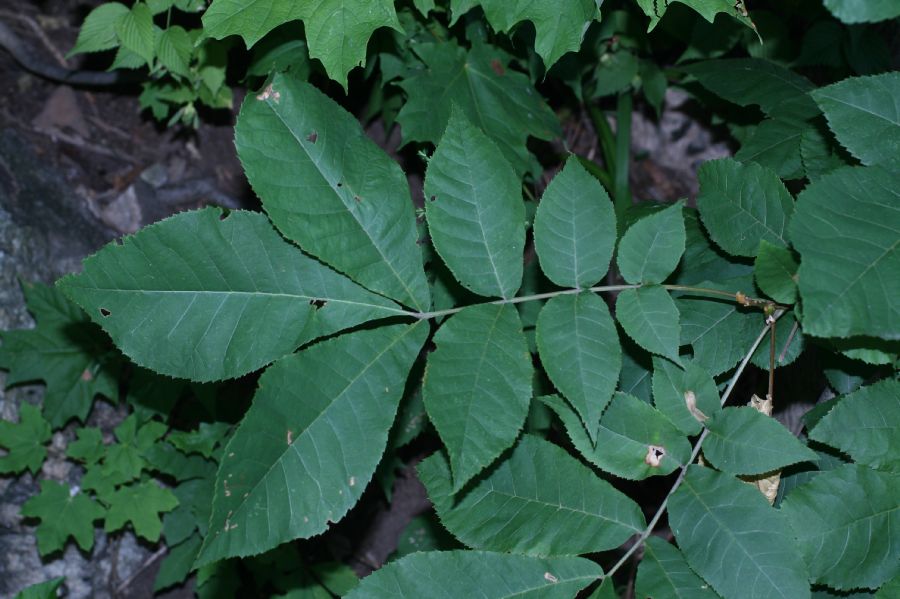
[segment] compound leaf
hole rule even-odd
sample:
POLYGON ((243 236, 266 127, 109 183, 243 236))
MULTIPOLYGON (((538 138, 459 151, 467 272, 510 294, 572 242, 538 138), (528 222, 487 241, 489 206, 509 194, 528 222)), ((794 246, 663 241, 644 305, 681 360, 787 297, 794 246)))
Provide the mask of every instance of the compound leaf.
POLYGON ((325 531, 330 523, 339 521, 361 496, 381 459, 408 373, 425 340, 428 328, 422 323, 410 326, 396 325, 350 333, 320 343, 277 362, 263 374, 252 405, 226 447, 217 476, 210 527, 197 562, 199 566, 229 557, 261 553, 292 539, 307 538, 325 531))
POLYGON ((619 244, 617 263, 623 278, 629 283, 661 283, 675 270, 685 249, 686 235, 683 214, 683 203, 680 201, 639 220, 626 231, 619 244))
POLYGON ((754 256, 762 239, 780 247, 787 247, 787 227, 793 208, 793 199, 775 172, 757 164, 743 164, 732 159, 725 158, 704 163, 698 171, 700 190, 697 200, 701 218, 712 239, 728 253, 739 256, 754 256))
POLYGON ((816 454, 801 442, 776 420, 751 407, 729 407, 713 415, 704 424, 710 432, 703 447, 704 457, 716 467, 726 472, 739 475, 757 475, 777 470, 794 463, 817 460, 816 454))
POLYGON ((714 380, 708 372, 692 361, 685 361, 683 369, 664 359, 653 357, 653 368, 652 387, 655 407, 664 415, 683 433, 692 435, 700 433, 702 426, 699 417, 711 417, 721 410, 719 394, 714 380), (689 401, 693 402, 694 410, 689 409, 689 401))
POLYGON ((179 502, 175 495, 167 488, 161 487, 153 481, 147 481, 128 485, 100 498, 110 506, 106 516, 104 531, 111 532, 123 528, 126 523, 130 522, 134 529, 135 534, 154 543, 159 540, 162 529, 162 523, 159 514, 170 511, 177 507, 179 502))
POLYGON ((857 462, 871 467, 900 472, 900 437, 897 433, 900 422, 900 382, 888 379, 860 389, 844 397, 811 429, 810 438, 841 450, 857 462))
POLYGON ((361 584, 345 599, 419 599, 423 597, 477 597, 484 599, 569 599, 600 576, 603 570, 595 563, 579 557, 564 557, 544 558, 479 551, 434 551, 415 553, 388 564, 362 580, 361 584))
POLYGON ((798 197, 797 209, 791 224, 791 240, 802 257, 798 273, 804 333, 824 337, 843 337, 865 335, 894 340, 900 339, 900 279, 896 274, 900 271, 900 193, 897 189, 895 172, 879 167, 841 168, 810 184, 798 197))
POLYGON ((47 454, 45 444, 51 437, 51 427, 42 416, 40 409, 30 404, 22 402, 19 409, 19 423, 13 423, 0 419, 0 447, 6 449, 6 454, 0 457, 0 473, 7 474, 17 474, 27 469, 36 475, 40 469, 47 454))
POLYGON ((536 30, 535 49, 544 61, 545 68, 549 69, 562 55, 579 49, 591 20, 599 20, 600 14, 599 8, 595 0, 574 0, 561 3, 553 0, 485 0, 451 0, 452 24, 461 16, 477 5, 481 6, 490 25, 496 30, 508 33, 517 23, 527 20, 532 22, 536 30))
POLYGON ((791 304, 795 302, 797 293, 796 273, 799 266, 791 253, 788 249, 776 246, 763 239, 760 241, 754 266, 754 277, 759 288, 776 302, 791 304))
POLYGON ((637 571, 635 597, 651 597, 655 599, 718 599, 718 595, 691 569, 684 557, 676 547, 657 536, 650 536, 644 544, 644 554, 637 571))
POLYGON ((429 162, 425 182, 426 216, 434 247, 455 277, 467 288, 481 295, 511 298, 522 283, 525 234, 525 212, 518 178, 498 148, 483 132, 473 125, 459 109, 454 109, 446 131, 429 162))
POLYGON ((510 454, 460 495, 452 495, 449 464, 440 453, 433 455, 419 465, 419 474, 443 524, 453 535, 470 547, 520 554, 543 556, 583 554, 615 548, 644 527, 645 522, 639 506, 560 448, 537 437, 525 435, 510 454))
POLYGON ((468 481, 513 444, 525 420, 532 393, 532 363, 516 307, 510 305, 482 304, 466 308, 446 321, 434 336, 437 349, 429 355, 423 386, 424 401, 429 418, 437 430, 447 450, 453 475, 453 492, 457 491, 468 481))
POLYGON ((596 441, 596 426, 617 385, 622 365, 622 353, 615 325, 604 300, 589 291, 576 295, 562 295, 553 298, 544 305, 538 317, 536 329, 536 342, 544 369, 554 384, 577 411, 586 428, 592 442, 596 441))
POLYGON ((292 0, 215 0, 203 16, 204 29, 210 36, 220 39, 236 33, 243 38, 249 49, 270 31, 288 21, 303 20, 311 57, 320 59, 328 75, 347 89, 347 75, 350 70, 365 63, 367 43, 373 32, 380 27, 390 27, 402 32, 392 0, 307 0, 303 2, 292 0))
POLYGON ((793 490, 784 500, 782 509, 799 540, 801 553, 809 567, 812 580, 838 589, 875 588, 900 573, 900 545, 896 541, 900 536, 900 505, 897 500, 900 495, 900 477, 893 474, 875 471, 859 465, 848 464, 838 468, 820 473, 809 482, 793 490))
POLYGON ((677 364, 682 364, 678 352, 681 331, 679 323, 679 311, 668 292, 660 286, 649 286, 636 289, 626 289, 619 294, 616 304, 616 317, 623 329, 632 339, 649 352, 666 357, 677 364))
POLYGON ((43 556, 63 548, 70 535, 83 550, 90 551, 94 542, 94 521, 104 517, 106 510, 84 493, 73 492, 67 485, 48 480, 40 481, 41 492, 24 503, 20 511, 23 516, 38 518, 42 521, 37 528, 36 536, 39 551, 43 556))
POLYGON ((401 312, 393 303, 362 288, 307 256, 280 237, 263 214, 233 210, 224 220, 222 210, 211 208, 178 214, 124 238, 122 245, 112 243, 84 262, 84 272, 61 279, 57 285, 84 308, 92 318, 106 330, 121 349, 137 363, 164 374, 203 381, 240 376, 293 351, 305 341, 379 317, 395 315, 401 312), (315 301, 325 305, 315 310, 315 301))
POLYGON ((406 177, 398 165, 365 134, 356 118, 314 87, 287 74, 278 73, 260 95, 247 95, 235 131, 235 144, 249 181, 276 227, 288 238, 298 243, 302 248, 368 288, 422 311, 429 309, 430 298, 417 241, 414 210, 406 177))
POLYGON ((35 329, 0 332, 4 343, 0 348, 0 368, 9 369, 6 385, 42 380, 47 384, 43 399, 43 414, 54 428, 60 428, 73 417, 83 422, 90 410, 94 397, 99 394, 112 398, 117 396, 118 363, 107 338, 80 308, 66 298, 59 290, 42 285, 23 284, 23 289, 27 306, 37 320, 35 329))
POLYGON ((468 52, 451 41, 436 44, 428 43, 414 44, 413 50, 425 64, 426 68, 415 72, 398 84, 408 93, 408 100, 396 117, 402 128, 404 142, 416 141, 438 143, 446 128, 454 105, 476 126, 494 141, 519 175, 533 168, 533 160, 525 145, 529 135, 549 141, 559 134, 560 129, 558 120, 526 75, 508 68, 509 57, 487 44, 475 43, 468 52))
POLYGON ((722 597, 758 597, 790 599, 810 598, 807 568, 799 554, 799 548, 785 514, 771 507, 756 488, 729 475, 696 465, 691 465, 683 483, 671 497, 669 503, 669 521, 679 546, 692 569, 702 576, 722 597))
POLYGON ((896 161, 900 152, 900 73, 893 72, 874 76, 850 78, 814 91, 812 95, 826 116, 829 126, 841 144, 864 164, 876 164, 896 161))
POLYGON ((607 274, 615 245, 616 237, 616 218, 609 195, 600 183, 583 168, 577 159, 569 158, 560 174, 556 175, 547 187, 538 206, 534 219, 534 242, 542 270, 552 282, 562 287, 586 288, 596 284, 607 274))

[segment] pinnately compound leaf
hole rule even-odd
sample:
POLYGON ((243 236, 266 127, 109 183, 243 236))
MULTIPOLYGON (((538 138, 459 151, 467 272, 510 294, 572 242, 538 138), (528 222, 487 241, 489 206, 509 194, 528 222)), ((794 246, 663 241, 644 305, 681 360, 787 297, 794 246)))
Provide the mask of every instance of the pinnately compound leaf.
POLYGON ((896 71, 874 76, 850 78, 816 90, 812 94, 825 114, 830 128, 843 146, 864 164, 895 163, 900 155, 900 74, 896 71))
POLYGON ((421 599, 425 598, 448 599, 477 597, 481 599, 570 599, 602 574, 601 568, 594 562, 578 557, 541 558, 481 551, 460 551, 443 552, 419 552, 390 563, 368 576, 344 599, 421 599))
POLYGON ((562 295, 553 298, 544 305, 538 317, 536 329, 536 341, 543 366, 552 382, 577 411, 592 441, 596 441, 597 424, 617 385, 622 363, 622 354, 617 331, 605 301, 593 293, 584 292, 577 295, 562 295))
POLYGON ((659 537, 651 536, 644 543, 644 555, 638 567, 635 590, 635 596, 642 598, 649 597, 655 599, 718 599, 718 595, 710 589, 709 585, 690 569, 686 560, 677 548, 659 537))
POLYGON ((252 371, 292 351, 316 333, 324 335, 377 318, 403 313, 395 304, 364 289, 307 256, 281 238, 262 214, 234 210, 225 217, 219 208, 180 213, 123 239, 122 245, 112 243, 84 261, 84 272, 61 279, 57 285, 111 335, 117 346, 137 363, 163 374, 200 381, 236 377, 252 371), (315 310, 314 301, 324 304, 315 310))
POLYGON ((725 158, 704 163, 698 171, 700 190, 697 200, 701 218, 712 239, 728 253, 739 256, 755 256, 761 239, 780 247, 787 247, 787 227, 793 208, 793 200, 776 173, 755 163, 742 164, 732 159, 725 158))
POLYGON ((679 546, 692 569, 702 576, 723 597, 749 599, 809 599, 808 571, 799 554, 799 548, 784 514, 773 508, 756 488, 727 474, 693 464, 679 489, 671 496, 669 504, 669 521, 679 546))
POLYGON ((799 540, 802 554, 808 565, 812 580, 838 589, 875 588, 900 573, 900 505, 897 500, 900 495, 900 475, 875 471, 859 465, 849 464, 839 468, 820 473, 809 482, 795 489, 785 498, 782 508, 799 540))
POLYGON ((619 246, 617 263, 624 279, 629 283, 662 283, 676 268, 685 249, 686 235, 683 214, 683 204, 679 201, 669 207, 641 219, 631 226, 622 237, 619 246))
POLYGON ((263 374, 252 405, 224 451, 217 478, 210 527, 198 559, 198 566, 229 557, 259 554, 289 540, 314 536, 342 518, 362 494, 380 461, 410 368, 425 340, 428 327, 420 323, 411 326, 397 325, 350 333, 322 342, 277 362, 263 374))
POLYGON ((518 177, 495 144, 466 118, 460 109, 454 108, 446 131, 429 162, 425 182, 426 216, 434 247, 455 277, 467 288, 481 295, 508 298, 514 296, 522 282, 525 233, 525 214, 518 177))
POLYGON ((419 474, 443 524, 453 535, 470 547, 520 554, 543 556, 584 554, 615 548, 644 527, 645 522, 639 506, 560 448, 537 437, 525 435, 509 455, 459 495, 452 496, 449 464, 441 454, 434 454, 419 465, 419 474))
POLYGON ((850 456, 856 462, 872 467, 900 473, 900 435, 897 430, 900 425, 900 381, 886 379, 869 386, 864 387, 842 398, 812 429, 809 434, 810 438, 838 449, 850 456))
POLYGON ((678 352, 681 331, 679 323, 679 311, 668 292, 660 286, 648 286, 635 289, 626 289, 619 294, 616 304, 616 318, 626 333, 643 348, 652 353, 663 356, 680 365, 681 361, 678 352))
POLYGON ((264 208, 278 229, 302 248, 368 288, 422 311, 430 306, 429 292, 418 247, 414 212, 406 177, 398 165, 364 133, 356 118, 311 85, 286 74, 278 74, 261 94, 247 96, 236 126, 235 144, 249 181, 261 199, 264 208))
POLYGON ((425 406, 429 417, 447 449, 453 476, 453 492, 457 491, 470 479, 487 466, 514 442, 525 420, 532 393, 532 363, 516 308, 512 305, 482 304, 466 308, 446 321, 434 336, 437 349, 429 355, 423 386, 425 406))
POLYGON ((714 415, 705 424, 710 432, 703 447, 704 457, 716 467, 726 472, 739 475, 756 475, 774 471, 791 464, 806 461, 817 461, 816 454, 802 443, 779 422, 751 407, 729 407, 714 415))
POLYGON ((576 159, 570 157, 561 172, 557 174, 547 187, 538 206, 534 221, 534 242, 542 270, 550 280, 559 286, 584 289, 596 284, 607 274, 615 245, 616 237, 616 218, 609 195, 600 183, 584 169, 576 159))
POLYGON ((896 173, 880 167, 841 168, 809 185, 798 197, 797 210, 791 224, 791 238, 801 257, 798 275, 804 333, 820 337, 842 337, 866 335, 892 340, 900 339, 900 248, 900 193, 896 184, 896 173))

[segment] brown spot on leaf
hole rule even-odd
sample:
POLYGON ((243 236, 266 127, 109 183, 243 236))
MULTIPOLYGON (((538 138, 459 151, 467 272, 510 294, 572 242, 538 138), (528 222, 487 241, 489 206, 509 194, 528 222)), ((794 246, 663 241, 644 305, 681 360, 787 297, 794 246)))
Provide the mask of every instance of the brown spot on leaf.
POLYGON ((276 103, 280 101, 280 93, 274 89, 271 83, 263 91, 263 92, 256 96, 257 100, 264 101, 271 99, 276 102, 276 103))
POLYGON ((327 301, 326 300, 318 299, 312 299, 309 303, 316 308, 321 308, 327 305, 327 301))
POLYGON ((660 446, 650 445, 648 447, 648 451, 644 459, 645 463, 654 468, 660 467, 661 460, 666 454, 665 448, 660 446))
POLYGON ((102 316, 105 317, 109 317, 111 314, 110 310, 101 307, 99 310, 102 316))
POLYGON ((87 369, 85 369, 82 373, 80 378, 84 381, 90 381, 94 378, 93 377, 92 373, 87 369))
POLYGON ((558 578, 549 572, 545 572, 543 577, 546 581, 553 583, 557 583, 558 582, 558 578))
POLYGON ((492 59, 490 65, 492 70, 499 76, 505 75, 505 69, 501 61, 495 58, 496 59, 492 59))
POLYGON ((314 144, 316 143, 318 136, 317 132, 318 131, 314 130, 307 136, 306 140, 314 144))
POLYGON ((685 404, 691 414, 701 423, 705 422, 709 418, 697 407, 697 403, 695 393, 691 390, 687 390, 684 394, 685 404))
POLYGON ((287 445, 291 445, 293 441, 293 431, 289 429, 287 431, 287 445))

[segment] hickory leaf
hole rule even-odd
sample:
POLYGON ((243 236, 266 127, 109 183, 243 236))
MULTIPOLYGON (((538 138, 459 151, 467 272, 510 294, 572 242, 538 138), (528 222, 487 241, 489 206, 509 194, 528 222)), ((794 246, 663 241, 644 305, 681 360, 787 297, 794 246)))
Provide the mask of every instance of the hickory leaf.
POLYGON ((57 285, 78 303, 108 332, 120 349, 138 363, 162 373, 204 382, 248 373, 296 349, 304 341, 379 317, 401 313, 394 303, 369 292, 307 256, 281 238, 263 215, 238 210, 226 215, 213 208, 178 214, 124 239, 122 245, 112 244, 86 260, 83 273, 62 278, 57 285), (315 301, 324 304, 316 310, 315 301))
POLYGON ((415 218, 407 181, 400 167, 366 136, 357 120, 316 88, 287 74, 276 74, 268 86, 258 95, 248 95, 243 105, 236 130, 235 144, 249 180, 275 226, 303 249, 367 287, 421 311, 427 310, 431 302, 416 238, 415 218))
POLYGON ((456 537, 470 547, 519 554, 543 556, 584 554, 617 547, 646 524, 638 505, 558 447, 534 436, 525 435, 508 456, 478 479, 460 495, 452 496, 450 470, 446 458, 436 453, 419 465, 419 473, 443 525, 456 537), (565 487, 570 491, 560 493, 565 487))
POLYGON ((475 6, 481 5, 488 21, 494 29, 507 33, 522 21, 528 20, 532 22, 536 31, 535 50, 542 59, 547 70, 565 53, 578 50, 591 21, 600 19, 599 5, 593 0, 573 0, 561 3, 551 0, 451 0, 452 23, 475 6))
POLYGON ((669 521, 679 546, 692 569, 702 576, 723 597, 776 597, 786 599, 810 598, 807 567, 799 556, 799 547, 791 532, 787 516, 771 507, 756 488, 729 475, 692 464, 683 483, 671 497, 669 503, 669 521))
POLYGON ((417 599, 434 596, 453 597, 478 597, 482 599, 569 599, 601 575, 602 571, 596 563, 579 557, 563 557, 545 558, 480 551, 417 552, 383 567, 365 579, 345 599, 417 599))
POLYGON ((525 420, 532 393, 532 366, 518 313, 512 305, 483 304, 468 307, 445 322, 434 337, 437 349, 429 355, 423 389, 426 410, 448 452, 453 479, 452 491, 456 492, 470 479, 486 467, 514 442, 525 420))
POLYGON ((900 150, 900 74, 896 71, 875 76, 850 78, 816 90, 812 94, 828 121, 829 126, 841 144, 864 164, 896 163, 900 150))
POLYGON ((427 330, 424 324, 388 326, 346 334, 317 344, 275 363, 262 377, 252 405, 226 447, 217 476, 210 527, 196 564, 203 565, 232 556, 245 556, 260 553, 292 539, 307 538, 325 531, 329 524, 340 520, 361 496, 382 456, 410 368, 424 342, 427 330))
POLYGON ((680 201, 638 221, 625 232, 619 244, 617 262, 621 274, 628 283, 662 283, 676 268, 685 249, 686 235, 683 214, 683 205, 680 201))
POLYGON ((523 269, 522 256, 525 239, 525 215, 518 178, 496 145, 466 118, 461 110, 455 108, 442 138, 429 163, 425 181, 426 217, 435 249, 453 274, 465 287, 481 295, 511 298, 521 285, 523 269))
POLYGON ((40 482, 41 492, 24 503, 21 508, 21 515, 40 519, 36 534, 39 552, 43 555, 47 555, 63 548, 70 535, 83 550, 90 551, 94 543, 94 529, 93 522, 101 518, 107 513, 105 509, 85 494, 54 481, 45 480, 40 482))
POLYGON ((4 420, 0 420, 0 448, 6 449, 6 455, 0 455, 0 473, 6 474, 10 473, 17 474, 27 469, 33 474, 37 474, 41 467, 47 454, 45 444, 51 437, 51 429, 49 423, 42 417, 41 412, 37 407, 23 402, 19 409, 19 423, 14 423, 4 420))
POLYGON ((87 416, 94 398, 98 394, 113 398, 117 395, 115 378, 118 372, 117 356, 103 333, 90 321, 85 313, 56 289, 42 285, 22 284, 27 306, 38 322, 34 329, 2 332, 3 343, 0 347, 0 367, 9 370, 6 380, 8 386, 42 379, 47 384, 43 399, 43 414, 53 428, 60 428, 73 418, 83 421, 87 416))
POLYGON ((655 599, 718 599, 718 595, 692 570, 679 550, 661 538, 652 535, 644 544, 644 555, 638 567, 634 593, 638 597, 651 597, 655 599))
POLYGON ((681 329, 679 323, 679 311, 668 292, 660 286, 648 286, 635 289, 626 289, 619 294, 616 303, 616 318, 628 336, 649 352, 663 356, 678 364, 682 364, 678 352, 681 329))
POLYGON ((699 170, 700 193, 697 200, 701 218, 712 239, 728 253, 739 256, 754 256, 762 239, 782 248, 787 246, 787 227, 793 208, 793 200, 782 182, 774 172, 757 164, 743 164, 728 158, 704 163, 699 170))
POLYGON ((592 442, 596 441, 596 427, 602 413, 612 396, 617 384, 622 363, 622 355, 616 328, 604 300, 588 291, 577 295, 564 295, 553 298, 541 309, 536 326, 536 341, 543 366, 551 380, 575 409, 583 422, 592 442))
POLYGON ((710 432, 703 446, 704 456, 711 464, 726 472, 741 475, 758 475, 777 470, 791 464, 806 461, 816 461, 816 454, 797 439, 779 422, 752 407, 728 407, 713 416, 704 424, 710 432))
POLYGON ((900 382, 888 379, 862 388, 842 398, 812 429, 809 434, 810 438, 838 449, 852 458, 856 463, 900 473, 900 435, 896 434, 900 422, 900 382))
POLYGON ((896 498, 900 495, 900 475, 875 471, 862 466, 848 464, 836 469, 821 473, 807 483, 793 490, 784 501, 782 509, 799 541, 802 556, 808 565, 812 580, 838 589, 875 588, 900 573, 900 546, 895 542, 900 535, 899 505, 896 498))
POLYGON ((712 417, 721 410, 720 400, 715 382, 711 375, 693 361, 685 361, 683 369, 667 360, 653 357, 652 391, 656 408, 674 424, 682 433, 693 435, 700 432, 702 425, 702 417, 712 417), (689 408, 689 401, 693 401, 693 409, 689 408))
POLYGON ((542 270, 551 281, 562 287, 587 288, 599 282, 607 273, 616 242, 616 218, 609 195, 600 183, 586 171, 576 159, 570 157, 561 172, 555 176, 544 192, 534 218, 534 242, 542 270))
POLYGON ((900 193, 897 189, 895 172, 879 167, 847 167, 831 173, 810 184, 799 196, 790 231, 792 242, 802 258, 798 272, 799 292, 803 306, 802 323, 806 334, 823 337, 842 337, 865 335, 895 340, 900 338, 900 277, 894 275, 900 271, 900 193))
POLYGON ((399 84, 409 96, 397 117, 402 128, 404 142, 414 141, 438 143, 447 127, 453 107, 457 106, 466 118, 497 144, 503 155, 520 175, 534 167, 534 160, 524 145, 529 136, 549 140, 558 135, 560 128, 557 118, 534 88, 527 76, 508 67, 509 57, 492 46, 477 43, 468 51, 449 41, 441 44, 423 43, 414 45, 414 51, 427 68, 412 73, 399 84))

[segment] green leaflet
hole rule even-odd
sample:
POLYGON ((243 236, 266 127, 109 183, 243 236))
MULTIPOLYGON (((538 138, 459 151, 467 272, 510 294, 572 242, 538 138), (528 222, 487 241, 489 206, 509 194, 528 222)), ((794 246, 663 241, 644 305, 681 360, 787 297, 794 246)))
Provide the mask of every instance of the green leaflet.
POLYGON ((17 474, 27 469, 35 475, 40 471, 47 454, 45 444, 51 437, 51 427, 42 416, 40 409, 30 404, 22 402, 19 409, 19 423, 14 423, 4 420, 0 420, 0 447, 6 450, 4 455, 0 455, 0 474, 17 474))
POLYGON ((106 2, 93 9, 86 17, 81 26, 75 46, 70 51, 68 56, 80 53, 97 52, 116 48, 119 44, 116 28, 119 21, 130 12, 129 8, 118 2, 106 2))
POLYGON ((736 160, 745 163, 756 163, 775 172, 781 179, 799 179, 805 175, 801 152, 802 136, 812 128, 808 123, 797 119, 776 119, 763 120, 754 130, 751 136, 742 142, 740 150, 734 156, 736 160))
POLYGON ((400 167, 366 136, 356 118, 314 87, 287 74, 278 73, 260 95, 248 95, 243 105, 236 128, 235 145, 249 181, 261 199, 264 208, 278 229, 308 252, 367 287, 421 311, 429 309, 430 298, 417 241, 414 211, 406 178, 400 167))
POLYGON ((46 389, 43 398, 43 415, 54 428, 60 428, 73 418, 85 421, 95 396, 99 394, 112 398, 117 397, 118 354, 110 345, 108 339, 77 305, 70 301, 59 290, 42 285, 22 284, 28 310, 35 316, 37 323, 35 329, 7 331, 0 333, 4 344, 0 348, 0 367, 9 370, 6 380, 8 386, 41 380, 45 381, 46 389))
POLYGON ((140 57, 142 63, 152 65, 155 54, 154 28, 151 11, 146 4, 139 2, 134 4, 129 12, 116 19, 114 28, 122 48, 140 57))
POLYGON ((619 384, 619 390, 624 393, 631 394, 648 403, 652 401, 651 381, 652 377, 652 356, 634 343, 627 335, 622 341, 623 358, 619 384))
POLYGON ((788 520, 782 512, 771 507, 761 493, 753 487, 726 474, 692 464, 683 483, 669 500, 669 521, 679 546, 692 569, 702 576, 722 597, 745 597, 803 599, 810 597, 807 568, 800 557, 798 545, 792 534, 788 520))
POLYGON ((729 407, 711 416, 705 424, 710 433, 703 446, 704 457, 717 468, 729 473, 739 475, 758 475, 774 471, 794 463, 817 460, 816 454, 802 443, 778 421, 751 407, 729 407))
MULTIPOLYGON (((742 13, 732 0, 670 0, 674 2, 679 2, 690 7, 712 24, 719 13, 724 13, 733 17, 748 27, 756 29, 750 18, 742 13)), ((650 19, 649 31, 654 29, 664 14, 669 4, 669 0, 637 0, 637 4, 650 19)))
POLYGON ((896 174, 880 167, 842 168, 810 184, 798 197, 797 209, 791 224, 791 240, 802 257, 798 273, 804 332, 821 337, 843 337, 865 335, 895 340, 900 338, 900 277, 896 276, 900 269, 900 198, 896 184, 896 174))
POLYGON ((719 247, 710 240, 700 221, 699 213, 694 209, 685 209, 686 246, 684 256, 673 282, 680 285, 695 285, 709 281, 722 281, 746 275, 752 273, 752 264, 747 264, 745 259, 731 256, 722 251, 719 247))
POLYGON ((601 184, 582 167, 578 160, 570 157, 561 172, 555 176, 544 192, 534 218, 534 242, 542 270, 550 280, 561 287, 588 288, 600 281, 608 272, 616 240, 616 218, 610 197, 601 184))
POLYGON ((875 22, 894 18, 900 15, 900 6, 893 0, 824 0, 824 5, 832 14, 845 23, 875 22))
POLYGON ((172 511, 178 504, 178 500, 168 488, 164 488, 151 481, 147 481, 123 487, 110 494, 100 498, 109 505, 104 528, 106 532, 116 531, 124 527, 126 523, 130 522, 134 529, 135 534, 153 543, 159 540, 162 529, 162 522, 158 513, 172 511))
POLYGON ((494 29, 508 33, 518 23, 525 20, 531 21, 536 29, 535 50, 541 57, 547 70, 564 54, 578 50, 591 21, 600 19, 599 7, 595 0, 573 0, 562 2, 551 0, 451 0, 452 24, 461 16, 478 4, 482 7, 488 21, 494 29))
POLYGON ((771 61, 755 58, 738 58, 734 59, 720 59, 698 62, 683 68, 685 72, 695 77, 699 83, 717 95, 739 106, 759 105, 766 114, 772 117, 787 117, 801 120, 811 118, 819 114, 819 109, 808 93, 815 87, 808 79, 771 61))
POLYGON ((639 220, 625 232, 619 244, 617 263, 623 278, 629 283, 662 283, 676 268, 685 249, 686 237, 683 215, 683 203, 679 201, 666 208, 639 220))
POLYGON ((649 286, 635 289, 626 289, 619 294, 616 303, 616 318, 624 330, 632 339, 649 352, 663 356, 680 365, 681 361, 678 353, 681 330, 679 323, 679 311, 668 292, 660 286, 649 286))
POLYGON ((58 590, 65 580, 65 576, 61 576, 47 581, 31 585, 16 594, 14 599, 55 599, 58 595, 58 590))
POLYGON ((683 369, 664 359, 654 357, 652 384, 654 403, 657 409, 671 421, 684 434, 695 435, 701 431, 702 425, 697 416, 713 417, 721 410, 720 397, 714 380, 710 374, 693 361, 685 361, 683 369), (689 393, 693 395, 694 406, 698 412, 696 417, 688 407, 689 393))
POLYGON ((320 59, 328 75, 347 89, 347 72, 365 62, 367 43, 373 32, 380 27, 390 27, 402 32, 392 0, 307 0, 300 2, 293 0, 215 0, 203 16, 204 28, 210 36, 219 39, 236 34, 243 38, 248 48, 252 46, 271 30, 289 21, 303 19, 311 57, 320 59))
POLYGON ((900 422, 900 381, 887 379, 861 389, 841 399, 834 408, 818 422, 809 434, 810 438, 838 449, 850 456, 854 461, 871 467, 900 472, 900 437, 897 433, 900 422))
POLYGON ((535 161, 525 146, 528 136, 549 140, 560 134, 560 126, 556 116, 536 90, 527 76, 507 67, 511 58, 494 47, 476 42, 468 52, 452 41, 440 43, 420 43, 413 46, 414 51, 427 67, 412 74, 399 83, 409 97, 397 117, 402 129, 404 142, 416 141, 438 143, 450 119, 452 107, 456 105, 470 121, 494 141, 519 175, 536 168, 535 161))
POLYGON ((525 234, 525 214, 518 178, 496 145, 466 118, 460 109, 454 108, 447 129, 429 162, 425 180, 426 216, 434 247, 456 279, 469 289, 481 295, 508 298, 514 296, 522 281, 525 234))
POLYGON ((536 329, 536 340, 542 364, 550 379, 577 411, 593 443, 597 436, 596 424, 615 391, 622 365, 622 354, 617 332, 605 301, 593 293, 584 292, 578 295, 565 295, 554 297, 544 305, 538 318, 536 329))
POLYGON ((191 77, 189 66, 193 50, 193 42, 185 29, 176 25, 172 25, 159 33, 156 39, 156 53, 161 64, 173 74, 185 77, 191 77))
POLYGON ((533 367, 517 311, 513 305, 482 304, 466 308, 446 321, 434 336, 437 349, 429 355, 423 386, 426 410, 448 452, 453 476, 453 492, 458 491, 470 479, 486 467, 514 442, 525 420, 532 393, 533 367))
POLYGON ((701 218, 712 239, 727 252, 740 256, 754 256, 761 239, 780 247, 786 247, 788 243, 786 230, 793 208, 793 200, 776 173, 757 164, 743 164, 727 158, 705 162, 698 171, 700 190, 697 200, 701 218))
POLYGON ((253 404, 226 447, 217 477, 209 533, 206 537, 196 565, 205 565, 228 557, 258 554, 295 538, 307 538, 323 532, 331 523, 339 521, 361 496, 381 458, 410 368, 427 336, 427 327, 420 323, 412 326, 398 325, 350 333, 320 343, 276 363, 262 375, 253 404))
POLYGON ((791 253, 788 249, 776 246, 763 239, 759 242, 754 268, 754 278, 760 289, 775 301, 786 304, 795 303, 797 292, 796 273, 799 266, 791 253))
POLYGON ((793 490, 784 501, 782 509, 799 541, 801 552, 809 568, 812 580, 838 589, 875 588, 900 573, 900 545, 896 541, 900 536, 900 507, 897 500, 900 495, 900 477, 894 474, 874 471, 862 466, 850 464, 819 474, 812 481, 793 490))
POLYGON ((801 157, 806 175, 810 181, 815 181, 827 174, 843 166, 849 165, 846 154, 839 146, 830 132, 825 131, 825 124, 805 129, 801 137, 800 148, 801 157))
POLYGON ((372 319, 402 313, 395 304, 365 290, 300 252, 281 238, 263 215, 233 210, 222 220, 223 211, 212 208, 175 215, 123 239, 123 245, 112 243, 84 262, 84 272, 61 279, 57 285, 108 332, 120 349, 140 365, 168 375, 203 381, 234 377, 250 372, 296 349, 301 343, 372 319), (316 310, 311 303, 319 301, 324 305, 316 310))
POLYGON ((345 599, 421 599, 427 597, 476 597, 483 599, 570 599, 602 574, 600 567, 593 562, 579 557, 541 558, 480 551, 417 552, 385 566, 364 579, 345 599))
POLYGON ((540 399, 555 411, 563 423, 574 446, 588 461, 605 471, 630 480, 642 480, 652 476, 669 474, 684 464, 690 456, 691 447, 684 435, 663 415, 647 403, 633 396, 622 393, 617 393, 601 419, 596 445, 587 437, 575 413, 556 396, 546 396, 540 399))
POLYGON ((655 599, 718 599, 718 595, 692 570, 679 550, 661 538, 651 535, 644 544, 644 554, 637 571, 635 597, 651 597, 655 599))
POLYGON ((63 549, 68 538, 73 537, 79 546, 86 551, 90 551, 94 543, 94 521, 104 517, 106 510, 85 494, 80 492, 73 493, 67 485, 48 480, 40 481, 41 492, 24 503, 21 508, 21 515, 41 519, 36 532, 38 549, 42 556, 63 549))
POLYGON ((510 454, 460 495, 452 495, 449 464, 439 452, 419 464, 419 473, 443 525, 456 537, 470 547, 519 554, 543 556, 584 554, 616 548, 646 525, 639 506, 560 448, 537 437, 525 435, 510 454))
POLYGON ((875 76, 850 78, 814 91, 812 95, 825 114, 830 128, 843 146, 864 164, 896 163, 900 154, 900 73, 892 72, 875 76))

